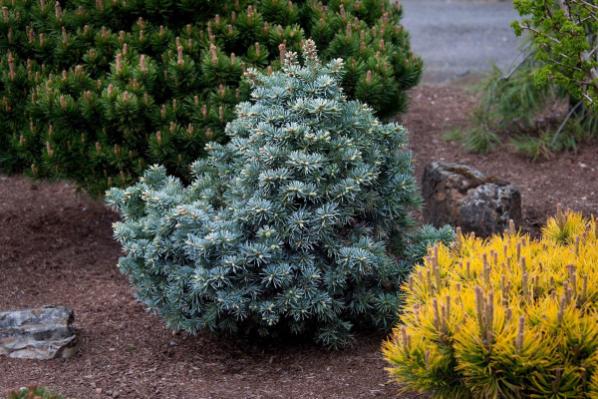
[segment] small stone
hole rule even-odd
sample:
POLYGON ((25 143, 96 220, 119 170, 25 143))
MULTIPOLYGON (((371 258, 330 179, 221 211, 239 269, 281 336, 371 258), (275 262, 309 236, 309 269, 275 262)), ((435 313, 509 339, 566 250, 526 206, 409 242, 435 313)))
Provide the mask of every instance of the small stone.
POLYGON ((5 355, 12 358, 33 359, 43 360, 57 358, 68 358, 75 354, 77 349, 77 338, 72 323, 74 319, 74 312, 66 307, 58 306, 46 306, 40 308, 0 312, 0 355, 5 355))
POLYGON ((97 394, 101 394, 102 392, 102 388, 96 388, 95 391, 97 394))
POLYGON ((486 176, 479 171, 469 166, 455 163, 433 162, 425 167, 422 182, 422 191, 425 203, 423 214, 425 221, 438 227, 448 224, 460 227, 466 233, 472 232, 479 236, 484 237, 501 232, 507 228, 511 219, 518 226, 521 222, 521 193, 514 185, 496 178, 486 176))

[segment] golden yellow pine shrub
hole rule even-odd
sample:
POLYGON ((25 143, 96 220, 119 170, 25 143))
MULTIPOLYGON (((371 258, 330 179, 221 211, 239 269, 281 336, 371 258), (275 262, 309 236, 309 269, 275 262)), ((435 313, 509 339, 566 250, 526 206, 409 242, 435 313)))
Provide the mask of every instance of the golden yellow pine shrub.
POLYGON ((428 392, 435 398, 476 399, 497 398, 598 398, 598 233, 595 219, 585 219, 579 213, 559 212, 556 217, 549 220, 537 240, 511 230, 486 240, 460 234, 452 247, 438 245, 430 250, 422 265, 417 266, 404 286, 405 304, 400 324, 396 327, 391 338, 383 344, 383 353, 389 365, 388 371, 404 391, 428 392))

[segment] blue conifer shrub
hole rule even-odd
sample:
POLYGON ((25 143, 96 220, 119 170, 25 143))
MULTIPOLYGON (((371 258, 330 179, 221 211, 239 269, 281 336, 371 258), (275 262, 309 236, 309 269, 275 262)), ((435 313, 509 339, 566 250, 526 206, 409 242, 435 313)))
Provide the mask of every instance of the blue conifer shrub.
MULTIPOLYGON (((298 54, 282 49, 283 67, 278 73, 262 74, 250 69, 246 74, 253 86, 251 101, 237 105, 236 118, 226 126, 229 144, 208 143, 208 157, 192 164, 193 181, 187 186, 158 166, 151 167, 135 185, 125 189, 110 189, 106 201, 120 212, 123 220, 114 225, 115 238, 122 244, 125 254, 118 266, 131 279, 141 300, 160 313, 170 327, 194 333, 203 330, 227 334, 271 337, 292 334, 308 336, 324 346, 335 348, 348 344, 354 327, 390 328, 396 320, 400 298, 399 288, 414 258, 423 254, 407 235, 411 222, 408 211, 419 202, 404 129, 396 124, 382 124, 368 105, 346 99, 340 86, 344 64, 339 58, 321 66, 313 41, 307 40, 303 47, 304 64, 298 63, 298 54), (389 249, 391 240, 400 253, 394 255, 389 249)), ((413 236, 425 242, 438 238, 451 240, 451 230, 425 230, 413 236)))

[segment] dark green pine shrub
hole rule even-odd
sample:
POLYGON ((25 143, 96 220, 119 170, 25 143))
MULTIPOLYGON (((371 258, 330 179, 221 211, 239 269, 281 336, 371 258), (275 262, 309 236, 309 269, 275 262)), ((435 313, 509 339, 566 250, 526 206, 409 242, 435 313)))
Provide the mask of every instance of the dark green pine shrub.
MULTIPOLYGON (((283 71, 268 75, 248 70, 253 85, 252 102, 243 102, 236 109, 237 118, 227 125, 228 145, 210 144, 208 157, 193 164, 194 180, 186 188, 178 178, 168 176, 164 167, 152 166, 136 184, 126 189, 113 188, 107 195, 108 203, 119 211, 124 220, 114 225, 115 235, 126 253, 118 265, 136 287, 139 298, 162 315, 170 327, 195 332, 203 330, 236 335, 270 336, 294 334, 311 337, 324 346, 338 347, 347 343, 354 326, 388 328, 395 322, 399 304, 399 288, 413 259, 422 255, 407 232, 411 222, 407 211, 419 201, 404 129, 396 124, 382 124, 373 114, 371 108, 357 101, 348 101, 339 85, 343 77, 343 62, 339 59, 320 66, 313 41, 307 40, 304 51, 305 67, 298 63, 294 52, 286 52, 283 71), (391 240, 399 257, 388 251, 391 240)), ((451 239, 451 231, 427 229, 418 240, 451 239)))
POLYGON ((211 141, 224 142, 224 125, 233 118, 235 104, 248 98, 248 87, 240 78, 249 65, 259 69, 280 68, 280 48, 297 51, 305 38, 312 37, 320 47, 325 60, 342 57, 347 61, 347 72, 342 83, 347 96, 368 102, 382 118, 404 110, 406 101, 405 91, 418 82, 422 62, 411 54, 407 34, 400 25, 401 9, 388 0, 315 0, 294 2, 286 0, 131 1, 127 0, 65 0, 54 4, 47 0, 0 0, 0 169, 7 171, 30 170, 35 176, 68 178, 92 193, 100 193, 112 185, 124 186, 137 178, 148 165, 157 162, 164 165, 168 171, 188 181, 190 163, 204 154, 204 145, 211 141))

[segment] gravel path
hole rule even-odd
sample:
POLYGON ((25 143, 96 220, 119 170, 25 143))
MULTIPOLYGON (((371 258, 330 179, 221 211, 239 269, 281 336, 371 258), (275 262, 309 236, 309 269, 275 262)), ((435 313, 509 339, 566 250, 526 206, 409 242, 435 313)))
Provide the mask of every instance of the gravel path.
POLYGON ((404 10, 404 24, 411 34, 411 41, 414 51, 425 60, 424 82, 438 83, 472 74, 479 74, 489 70, 493 62, 500 67, 508 69, 518 57, 520 41, 513 33, 509 24, 519 16, 509 1, 436 0, 401 0, 404 10))

